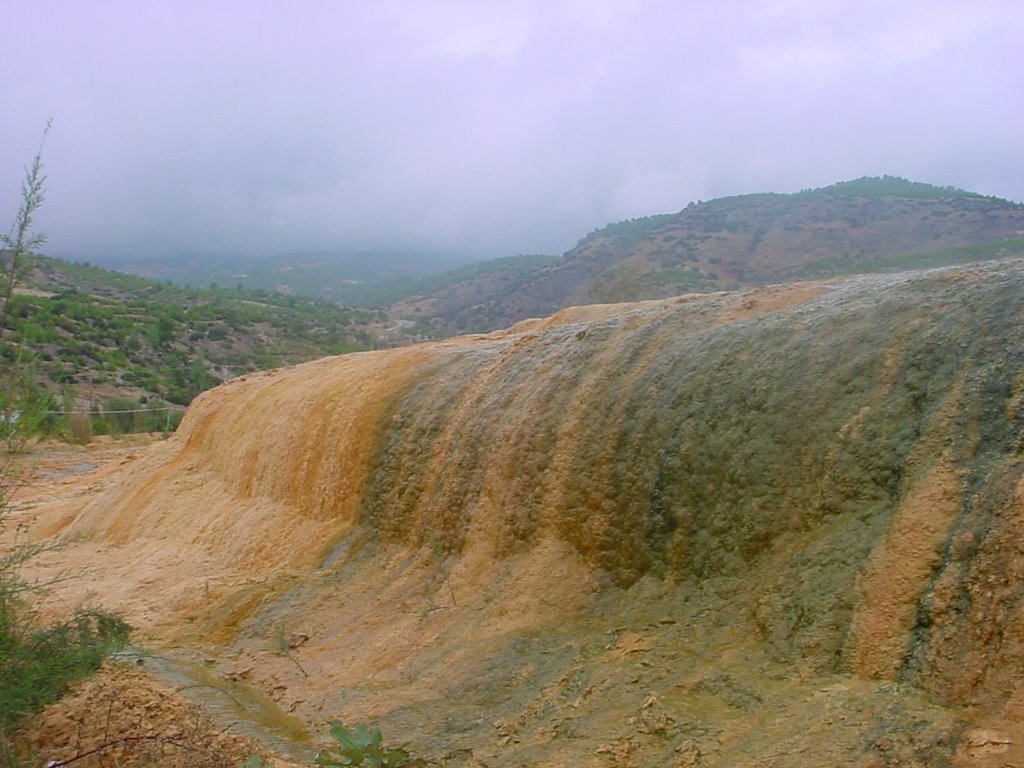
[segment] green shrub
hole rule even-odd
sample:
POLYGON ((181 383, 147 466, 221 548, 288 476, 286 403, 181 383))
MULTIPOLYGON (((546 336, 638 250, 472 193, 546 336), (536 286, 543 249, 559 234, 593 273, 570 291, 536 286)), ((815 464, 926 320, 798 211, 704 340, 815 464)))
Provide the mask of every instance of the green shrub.
MULTIPOLYGON (((121 618, 102 610, 80 609, 64 621, 47 626, 41 625, 29 599, 43 591, 46 585, 27 581, 21 574, 21 566, 33 557, 54 548, 48 545, 34 544, 17 546, 0 556, 0 745, 6 745, 14 726, 61 696, 69 684, 94 672, 108 653, 119 649, 126 644, 130 628, 121 618)), ((20 484, 20 477, 10 453, 0 463, 0 530, 3 529, 13 490, 20 484)))
POLYGON ((98 610, 79 610, 67 621, 45 628, 38 627, 31 620, 31 613, 4 577, 0 575, 0 680, 0 733, 7 732, 22 719, 37 712, 60 697, 70 683, 96 672, 106 655, 121 648, 126 644, 130 628, 123 620, 112 614, 98 610))
POLYGON ((351 731, 343 726, 339 720, 330 721, 330 733, 340 745, 336 748, 321 750, 316 756, 314 764, 318 766, 367 766, 371 768, 417 768, 428 764, 422 758, 413 758, 407 750, 402 747, 387 749, 383 747, 381 732, 377 729, 369 729, 363 725, 358 725, 351 731))

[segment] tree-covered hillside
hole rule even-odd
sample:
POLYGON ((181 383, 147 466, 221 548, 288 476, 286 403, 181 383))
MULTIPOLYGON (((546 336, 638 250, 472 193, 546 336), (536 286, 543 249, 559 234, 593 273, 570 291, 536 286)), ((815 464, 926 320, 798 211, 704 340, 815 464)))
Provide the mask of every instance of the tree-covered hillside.
POLYGON ((590 233, 561 258, 518 277, 515 285, 494 286, 483 280, 463 281, 457 301, 449 289, 402 305, 408 318, 428 316, 435 333, 492 330, 531 316, 543 316, 570 305, 662 298, 685 293, 725 290, 793 280, 937 266, 1024 255, 1024 205, 957 189, 888 176, 858 179, 792 194, 762 193, 692 203, 677 213, 661 214, 614 223, 590 233), (473 295, 472 303, 461 299, 473 295))
POLYGON ((38 257, 22 280, 10 306, 7 355, 15 358, 41 390, 59 400, 101 402, 116 399, 121 402, 187 404, 195 395, 221 381, 247 372, 373 347, 370 326, 381 318, 378 313, 341 307, 307 298, 225 288, 185 288, 85 265, 38 257))

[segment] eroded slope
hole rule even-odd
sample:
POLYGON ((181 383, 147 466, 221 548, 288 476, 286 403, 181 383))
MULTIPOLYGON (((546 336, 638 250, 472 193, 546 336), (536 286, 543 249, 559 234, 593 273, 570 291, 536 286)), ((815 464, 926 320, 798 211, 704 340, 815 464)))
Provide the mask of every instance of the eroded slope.
MULTIPOLYGON (((308 718, 373 719, 457 764, 722 765, 855 763, 882 765, 900 760, 977 765, 1014 758, 1023 689, 1021 439, 1024 268, 1007 264, 571 310, 500 333, 385 352, 352 355, 236 380, 197 399, 176 437, 154 448, 90 502, 39 507, 38 535, 62 531, 81 537, 72 555, 95 570, 90 590, 115 600, 158 643, 203 644, 222 672, 269 689, 286 706, 308 718)), ((64 601, 83 599, 82 587, 68 586, 64 601)))

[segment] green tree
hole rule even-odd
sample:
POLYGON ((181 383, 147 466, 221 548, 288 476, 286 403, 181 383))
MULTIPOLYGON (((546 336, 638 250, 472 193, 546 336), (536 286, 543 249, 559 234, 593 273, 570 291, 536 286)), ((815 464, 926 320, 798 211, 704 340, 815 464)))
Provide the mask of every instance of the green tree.
POLYGON ((17 424, 23 414, 40 398, 27 368, 9 336, 9 321, 15 289, 28 268, 31 257, 45 241, 45 235, 33 232, 33 218, 44 198, 45 176, 42 171, 42 150, 51 125, 48 121, 36 154, 26 170, 21 189, 21 202, 13 224, 8 232, 0 236, 0 423, 9 452, 22 445, 21 440, 27 432, 17 424))
POLYGON ((0 236, 0 282, 0 338, 8 329, 8 317, 15 288, 27 269, 31 258, 46 239, 45 234, 32 232, 34 215, 43 202, 46 178, 42 171, 42 152, 52 121, 46 124, 38 150, 26 171, 21 190, 21 203, 13 225, 7 233, 0 236))

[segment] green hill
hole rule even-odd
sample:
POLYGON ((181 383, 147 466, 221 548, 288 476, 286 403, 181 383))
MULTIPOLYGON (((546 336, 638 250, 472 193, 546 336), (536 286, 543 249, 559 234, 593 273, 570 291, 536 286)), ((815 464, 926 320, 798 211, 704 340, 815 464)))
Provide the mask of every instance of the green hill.
POLYGON ((379 313, 341 307, 325 302, 267 292, 219 288, 186 288, 86 265, 38 257, 12 300, 8 341, 2 352, 47 393, 70 402, 115 404, 186 405, 196 394, 226 379, 249 372, 372 347, 374 343, 369 327, 381 319, 379 313))
POLYGON ((395 308, 408 318, 418 318, 437 334, 493 330, 532 316, 544 316, 570 305, 663 298, 690 292, 708 292, 812 278, 931 267, 1024 255, 1024 205, 949 187, 939 187, 887 176, 859 179, 792 194, 752 194, 688 204, 682 211, 617 222, 590 233, 564 256, 517 277, 515 285, 497 284, 487 276, 461 281, 457 293, 450 288, 406 302, 395 308))

